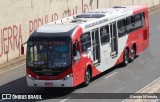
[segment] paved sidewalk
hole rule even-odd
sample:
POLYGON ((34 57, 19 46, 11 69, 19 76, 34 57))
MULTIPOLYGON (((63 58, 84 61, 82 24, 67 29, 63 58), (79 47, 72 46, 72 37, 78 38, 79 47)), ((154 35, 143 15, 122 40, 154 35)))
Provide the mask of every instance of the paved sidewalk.
POLYGON ((2 64, 0 64, 0 72, 3 72, 7 70, 17 66, 21 64, 25 63, 26 59, 26 58, 25 54, 24 56, 19 57, 8 62, 6 62, 2 64))

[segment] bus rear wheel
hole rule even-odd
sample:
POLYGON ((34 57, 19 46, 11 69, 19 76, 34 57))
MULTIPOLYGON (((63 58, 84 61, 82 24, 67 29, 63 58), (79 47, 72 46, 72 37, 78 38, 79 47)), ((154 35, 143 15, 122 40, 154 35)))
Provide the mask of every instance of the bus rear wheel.
POLYGON ((131 51, 131 55, 130 62, 133 62, 134 58, 135 60, 136 54, 136 50, 134 46, 132 46, 131 51))
POLYGON ((127 65, 129 62, 129 50, 127 49, 125 49, 123 59, 123 65, 126 66, 127 66, 127 65))
POLYGON ((85 73, 85 77, 84 81, 85 79, 84 86, 88 86, 90 82, 91 78, 91 72, 88 68, 85 73))

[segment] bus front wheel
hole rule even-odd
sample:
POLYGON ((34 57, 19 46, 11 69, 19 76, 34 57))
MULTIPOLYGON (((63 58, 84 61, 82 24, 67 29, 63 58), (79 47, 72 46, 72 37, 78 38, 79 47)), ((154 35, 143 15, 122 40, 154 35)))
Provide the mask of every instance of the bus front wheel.
POLYGON ((85 77, 84 81, 85 79, 84 86, 88 86, 90 82, 91 78, 91 71, 89 69, 88 67, 85 73, 85 77))

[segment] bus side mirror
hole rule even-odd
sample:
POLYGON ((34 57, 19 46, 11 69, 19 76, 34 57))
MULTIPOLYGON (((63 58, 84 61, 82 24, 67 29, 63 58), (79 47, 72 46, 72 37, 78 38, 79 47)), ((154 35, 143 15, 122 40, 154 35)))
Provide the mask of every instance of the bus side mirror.
POLYGON ((25 46, 21 45, 21 55, 24 55, 24 47, 25 46))

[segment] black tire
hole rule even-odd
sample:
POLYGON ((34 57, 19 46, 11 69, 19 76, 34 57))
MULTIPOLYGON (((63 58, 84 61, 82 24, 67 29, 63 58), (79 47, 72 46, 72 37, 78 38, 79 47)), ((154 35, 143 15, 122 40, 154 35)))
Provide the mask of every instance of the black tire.
POLYGON ((129 50, 127 49, 125 49, 123 59, 123 65, 126 66, 127 66, 127 65, 129 62, 129 50))
POLYGON ((88 86, 90 82, 91 78, 91 72, 88 68, 85 73, 85 78, 84 76, 85 83, 84 81, 84 86, 88 86))
POLYGON ((133 62, 136 56, 136 50, 134 46, 133 45, 130 52, 131 54, 130 62, 133 62))

